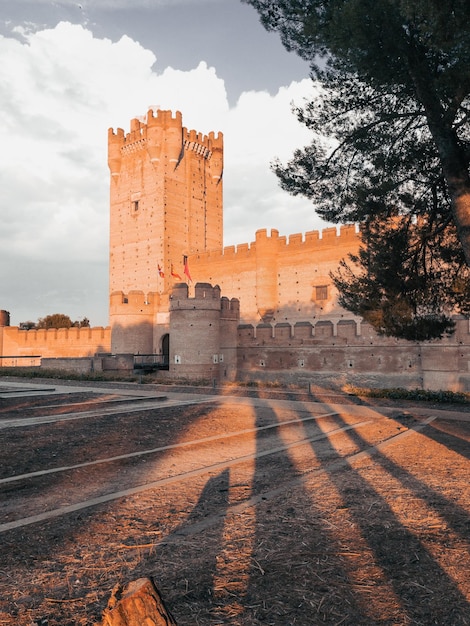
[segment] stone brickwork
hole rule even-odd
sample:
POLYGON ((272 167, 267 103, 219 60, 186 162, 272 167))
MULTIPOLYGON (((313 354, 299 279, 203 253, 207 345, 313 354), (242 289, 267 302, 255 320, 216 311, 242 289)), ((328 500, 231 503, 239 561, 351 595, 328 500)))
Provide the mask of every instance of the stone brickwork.
POLYGON ((196 283, 194 297, 189 297, 187 284, 181 283, 174 287, 170 302, 170 365, 169 374, 175 378, 218 380, 235 380, 236 372, 237 329, 239 324, 239 304, 237 299, 221 298, 220 288, 206 283, 196 283))
POLYGON ((341 320, 335 323, 323 321, 313 324, 309 322, 249 325, 240 325, 238 329, 238 353, 237 370, 239 379, 273 381, 306 385, 310 382, 339 385, 347 383, 367 387, 401 387, 410 389, 421 388, 436 390, 470 391, 470 328, 468 319, 458 318, 455 334, 440 341, 414 342, 388 337, 378 337, 370 325, 349 320, 341 320))
POLYGON ((359 236, 355 225, 341 227, 338 231, 334 228, 280 237, 278 231, 273 229, 269 236, 265 229, 256 231, 255 242, 192 255, 188 259, 192 278, 220 285, 222 292, 237 298, 241 305, 241 321, 255 323, 260 321, 279 322, 307 319, 313 321, 325 317, 329 319, 344 316, 345 312, 337 303, 337 294, 329 274, 338 268, 339 262, 349 254, 357 252, 359 244, 359 236))
POLYGON ((17 327, 0 327, 0 345, 2 349, 1 354, 0 365, 6 366, 27 365, 33 364, 24 359, 18 359, 18 357, 36 356, 54 358, 63 358, 92 357, 97 353, 109 352, 111 335, 109 328, 96 327, 92 328, 78 327, 55 329, 23 330, 17 327))
POLYGON ((183 127, 181 113, 150 109, 145 118, 132 120, 130 132, 126 134, 119 128, 116 133, 110 128, 108 138, 108 162, 110 173, 110 292, 141 290, 145 292, 168 293, 174 282, 174 274, 181 272, 183 255, 221 248, 223 233, 222 182, 223 162, 223 135, 211 133, 206 136, 183 127))

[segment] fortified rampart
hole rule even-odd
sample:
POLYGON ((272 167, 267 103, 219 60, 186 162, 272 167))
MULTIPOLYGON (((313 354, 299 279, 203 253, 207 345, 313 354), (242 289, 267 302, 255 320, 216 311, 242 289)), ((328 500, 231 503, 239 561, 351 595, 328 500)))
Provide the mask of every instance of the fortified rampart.
POLYGON ((204 283, 196 283, 193 297, 189 297, 188 287, 184 282, 174 286, 170 302, 170 364, 169 375, 175 378, 229 380, 235 380, 237 360, 237 332, 240 311, 238 300, 221 297, 220 287, 204 283))
POLYGON ((358 231, 353 224, 338 229, 332 228, 287 236, 279 236, 278 231, 273 229, 269 236, 265 229, 256 231, 254 242, 196 254, 189 257, 189 265, 193 279, 202 280, 220 285, 222 292, 237 298, 241 306, 241 320, 246 323, 263 321, 278 322, 318 319, 324 317, 344 317, 346 311, 337 305, 337 294, 329 274, 337 269, 340 261, 351 253, 357 252, 360 243, 358 231))
POLYGON ((110 351, 110 328, 96 327, 92 328, 78 327, 55 329, 24 330, 17 327, 0 327, 0 344, 2 348, 0 366, 35 365, 39 365, 39 359, 31 360, 25 357, 63 358, 91 357, 98 353, 106 353, 110 351))
POLYGON ((340 320, 336 322, 320 321, 315 324, 307 322, 249 325, 240 325, 238 329, 238 351, 237 370, 239 380, 260 380, 293 383, 312 382, 337 385, 346 383, 370 387, 401 387, 410 389, 419 388, 438 390, 470 391, 470 332, 469 319, 457 318, 455 335, 439 341, 413 342, 377 335, 370 325, 349 320, 340 320))

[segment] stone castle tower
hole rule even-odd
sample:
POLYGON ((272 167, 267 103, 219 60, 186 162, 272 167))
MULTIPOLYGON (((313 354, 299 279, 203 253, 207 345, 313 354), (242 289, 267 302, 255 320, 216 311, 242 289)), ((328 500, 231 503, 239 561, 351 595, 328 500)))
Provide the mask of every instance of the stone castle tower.
POLYGON ((123 129, 109 130, 108 143, 108 163, 111 175, 110 204, 110 291, 142 290, 146 292, 164 293, 172 283, 171 268, 182 270, 182 256, 222 247, 223 231, 222 181, 223 165, 223 137, 220 132, 217 137, 211 132, 207 137, 183 127, 181 113, 149 109, 146 119, 132 119, 130 132, 125 135, 123 129))
POLYGON ((108 130, 108 163, 110 171, 110 323, 112 330, 112 352, 157 352, 165 325, 169 323, 169 295, 178 275, 183 279, 183 260, 185 256, 222 248, 223 239, 223 204, 222 185, 223 163, 223 135, 211 133, 207 136, 182 127, 182 114, 150 108, 145 118, 132 120, 130 132, 108 130), (131 325, 134 332, 128 332, 131 325))
POLYGON ((173 377, 186 377, 190 379, 205 378, 203 379, 235 380, 237 367, 237 332, 240 319, 239 301, 234 298, 230 300, 226 297, 221 297, 220 286, 213 286, 207 283, 196 283, 194 290, 194 297, 188 297, 188 284, 180 283, 173 288, 170 304, 170 334, 171 338, 169 358, 169 374, 173 377))

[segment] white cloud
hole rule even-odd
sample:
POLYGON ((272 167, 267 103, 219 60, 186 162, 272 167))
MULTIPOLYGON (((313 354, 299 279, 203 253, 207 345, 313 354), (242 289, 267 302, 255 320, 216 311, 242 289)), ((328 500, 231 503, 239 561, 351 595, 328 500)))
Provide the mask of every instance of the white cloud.
MULTIPOLYGON (((0 232, 0 262, 14 268, 15 260, 36 263, 79 263, 84 260, 97 265, 106 285, 108 249, 108 206, 107 127, 129 129, 130 118, 145 115, 149 106, 157 104, 164 109, 181 110, 185 127, 202 132, 223 131, 225 139, 225 169, 224 173, 226 244, 253 241, 256 228, 277 228, 284 234, 312 229, 316 223, 308 201, 290 197, 279 189, 276 179, 269 169, 269 162, 276 156, 288 160, 293 149, 306 143, 310 137, 290 112, 292 98, 298 103, 312 90, 308 80, 282 88, 274 97, 264 92, 243 93, 234 109, 229 108, 224 83, 214 70, 201 61, 190 72, 167 68, 158 69, 158 61, 153 53, 126 36, 117 42, 95 38, 83 26, 60 23, 55 28, 24 34, 24 42, 0 36, 0 55, 9 62, 0 65, 0 137, 3 155, 9 155, 0 173, 3 227, 0 232)), ((56 311, 49 301, 47 310, 31 311, 22 316, 34 319, 56 311)), ((0 305, 15 313, 15 296, 0 305)), ((103 312, 107 307, 107 293, 102 293, 103 312)), ((76 316, 90 314, 80 310, 76 316)), ((68 286, 64 284, 64 301, 68 286)))

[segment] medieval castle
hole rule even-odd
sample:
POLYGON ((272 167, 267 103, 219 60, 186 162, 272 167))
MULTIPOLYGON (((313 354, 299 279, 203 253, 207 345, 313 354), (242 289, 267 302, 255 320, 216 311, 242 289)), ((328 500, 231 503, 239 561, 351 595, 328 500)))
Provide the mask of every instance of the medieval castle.
POLYGON ((348 254, 360 246, 355 225, 281 237, 277 230, 255 232, 255 241, 223 248, 223 134, 204 136, 183 126, 181 113, 150 109, 144 118, 131 120, 130 132, 108 130, 108 163, 110 171, 109 327, 44 330, 25 330, 9 326, 9 313, 0 311, 0 365, 5 366, 31 365, 85 371, 128 369, 156 366, 165 369, 164 377, 215 380, 277 380, 287 382, 347 382, 370 386, 470 390, 470 321, 458 318, 455 335, 445 340, 419 343, 377 336, 372 328, 340 307, 329 275, 348 254))

